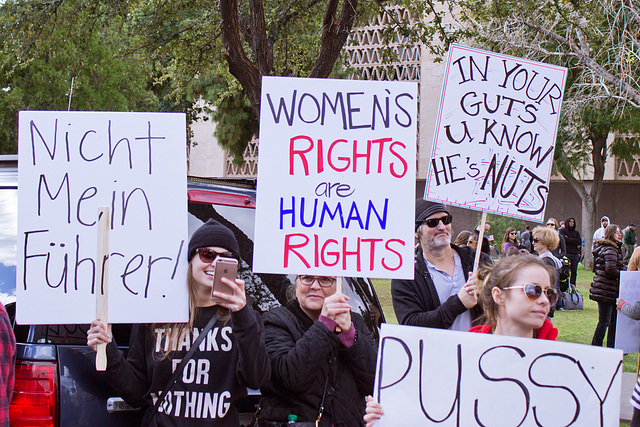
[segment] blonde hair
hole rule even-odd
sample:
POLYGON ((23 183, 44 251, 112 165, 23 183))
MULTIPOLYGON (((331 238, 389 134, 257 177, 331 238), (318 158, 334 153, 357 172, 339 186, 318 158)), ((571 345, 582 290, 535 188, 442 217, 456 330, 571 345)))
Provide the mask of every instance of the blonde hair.
POLYGON ((540 232, 540 241, 545 247, 551 251, 556 249, 560 243, 559 236, 558 232, 554 229, 546 226, 536 226, 531 233, 533 237, 540 232))
MULTIPOLYGON (((187 277, 186 281, 188 292, 189 318, 187 323, 178 323, 164 324, 160 326, 155 323, 151 329, 151 333, 158 339, 154 332, 157 326, 165 330, 165 334, 159 338, 169 340, 162 348, 160 360, 168 359, 180 342, 184 339, 185 335, 189 334, 193 332, 194 324, 200 309, 196 304, 196 299, 197 291, 192 269, 193 258, 189 263, 187 273, 187 277), (167 331, 170 331, 168 335, 166 335, 167 331)), ((229 310, 218 305, 214 316, 225 323, 230 320, 230 315, 229 310)))
POLYGON ((503 258, 499 263, 492 267, 486 267, 479 270, 477 275, 478 283, 477 291, 479 303, 481 303, 484 310, 484 319, 486 324, 490 324, 495 328, 498 318, 498 305, 494 302, 492 291, 495 287, 503 289, 512 285, 519 270, 528 266, 538 266, 544 269, 548 273, 551 286, 554 287, 556 283, 557 273, 555 269, 547 264, 538 257, 527 254, 525 255, 515 256, 503 258))

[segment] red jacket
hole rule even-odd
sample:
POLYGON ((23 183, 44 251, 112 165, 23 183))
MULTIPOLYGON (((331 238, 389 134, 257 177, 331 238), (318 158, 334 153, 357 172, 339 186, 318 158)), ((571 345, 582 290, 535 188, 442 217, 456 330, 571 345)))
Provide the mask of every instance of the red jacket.
MULTIPOLYGON (((558 330, 556 329, 548 318, 546 318, 541 328, 537 329, 534 334, 534 338, 541 339, 551 340, 555 341, 558 335, 558 330)), ((479 325, 472 328, 468 332, 491 334, 492 332, 492 325, 479 325)))

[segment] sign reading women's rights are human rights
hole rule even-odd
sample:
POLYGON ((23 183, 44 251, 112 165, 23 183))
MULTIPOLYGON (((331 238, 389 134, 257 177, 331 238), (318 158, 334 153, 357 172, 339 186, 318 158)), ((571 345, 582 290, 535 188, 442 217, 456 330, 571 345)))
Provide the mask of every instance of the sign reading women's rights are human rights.
POLYGON ((543 221, 561 106, 567 72, 566 68, 456 45, 451 45, 449 53, 425 194, 425 198, 449 204, 536 221, 543 221))
POLYGON ((263 77, 262 84, 258 185, 254 255, 254 271, 268 273, 301 273, 358 277, 413 278, 413 264, 417 91, 416 83, 270 77, 263 77))

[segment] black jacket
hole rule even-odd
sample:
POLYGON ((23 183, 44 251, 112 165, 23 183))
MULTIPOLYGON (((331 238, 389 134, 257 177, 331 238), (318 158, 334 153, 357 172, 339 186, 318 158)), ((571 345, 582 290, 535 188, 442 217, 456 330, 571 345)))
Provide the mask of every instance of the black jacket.
POLYGON ((272 368, 271 380, 262 388, 259 420, 286 421, 289 414, 296 414, 299 421, 316 421, 324 393, 324 411, 319 426, 358 426, 364 424, 365 396, 373 394, 377 351, 376 344, 361 315, 351 313, 352 321, 357 333, 355 343, 349 348, 344 347, 335 334, 319 321, 313 321, 303 311, 296 301, 285 307, 279 307, 263 314, 266 342, 272 368))
MULTIPOLYGON (((241 310, 232 313, 230 321, 217 320, 213 327, 171 388, 153 421, 152 426, 239 426, 239 418, 235 402, 247 395, 246 387, 259 388, 269 379, 270 367, 264 343, 262 320, 258 313, 246 306, 241 310)), ((161 393, 171 376, 174 369, 189 349, 195 337, 189 336, 179 344, 178 349, 168 358, 162 359, 165 330, 163 325, 138 324, 133 326, 128 354, 126 358, 113 341, 107 345, 107 355, 108 365, 106 373, 108 382, 131 406, 144 408, 143 426, 147 423, 153 412, 155 396, 161 393), (162 337, 158 343, 157 337, 162 337)), ((204 328, 216 311, 216 307, 200 308, 194 323, 194 335, 204 328)))
MULTIPOLYGON (((403 325, 421 326, 445 329, 450 328, 457 316, 467 310, 457 295, 453 295, 441 304, 435 286, 426 266, 422 250, 418 249, 414 262, 414 280, 392 280, 391 285, 392 300, 394 309, 398 322, 403 325)), ((475 252, 469 247, 459 247, 452 244, 452 248, 460 255, 465 281, 474 267, 475 252)), ((483 314, 480 304, 471 309, 472 325, 483 314)), ((491 258, 483 253, 481 257, 481 265, 491 265, 491 258)))
POLYGON ((623 268, 622 253, 617 243, 604 239, 596 239, 594 242, 593 256, 594 260, 594 270, 595 274, 593 280, 590 290, 590 299, 598 302, 610 304, 615 304, 619 293, 619 282, 620 272, 623 268))
POLYGON ((575 218, 567 218, 565 222, 564 228, 560 229, 559 234, 564 238, 566 249, 567 254, 576 255, 581 253, 582 239, 580 233, 576 230, 575 225, 575 218), (571 229, 569 226, 569 220, 574 220, 574 225, 571 229))

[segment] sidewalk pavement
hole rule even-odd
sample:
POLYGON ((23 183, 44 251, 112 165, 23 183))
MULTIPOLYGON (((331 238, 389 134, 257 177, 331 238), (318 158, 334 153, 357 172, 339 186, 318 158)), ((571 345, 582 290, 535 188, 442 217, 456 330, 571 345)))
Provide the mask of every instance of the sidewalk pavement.
POLYGON ((636 373, 624 372, 622 376, 621 386, 620 409, 620 420, 629 421, 631 420, 633 412, 633 408, 629 402, 629 399, 634 388, 636 383, 636 373))

